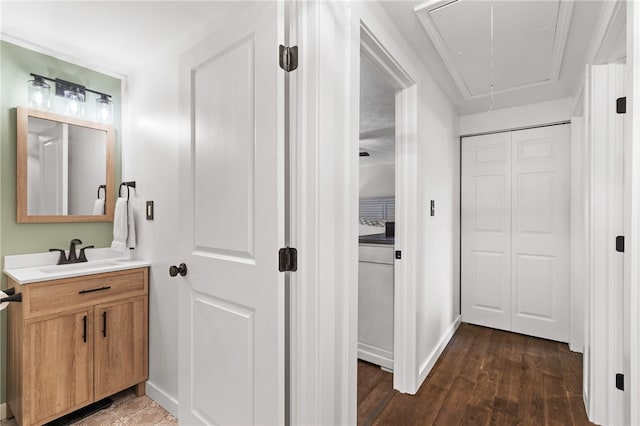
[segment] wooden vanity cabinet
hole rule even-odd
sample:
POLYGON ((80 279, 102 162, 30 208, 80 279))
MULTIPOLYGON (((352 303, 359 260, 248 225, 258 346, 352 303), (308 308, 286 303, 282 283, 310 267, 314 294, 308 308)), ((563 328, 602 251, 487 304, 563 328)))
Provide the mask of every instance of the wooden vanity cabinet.
POLYGON ((138 394, 144 394, 144 383, 148 377, 148 268, 141 268, 21 285, 9 279, 9 286, 22 293, 22 303, 10 303, 8 310, 8 363, 7 400, 9 408, 19 425, 38 425, 48 422, 134 385, 138 394))
POLYGON ((94 306, 94 381, 95 400, 100 400, 132 385, 144 382, 147 378, 146 363, 147 358, 146 331, 147 305, 145 296, 132 299, 94 306))
POLYGON ((84 339, 84 321, 90 328, 92 315, 91 309, 66 313, 53 317, 36 320, 25 324, 25 344, 23 358, 25 360, 23 380, 24 398, 31 402, 22 406, 29 409, 28 417, 34 421, 49 418, 51 414, 69 410, 93 403, 93 389, 91 385, 93 376, 93 346, 89 340, 84 339))

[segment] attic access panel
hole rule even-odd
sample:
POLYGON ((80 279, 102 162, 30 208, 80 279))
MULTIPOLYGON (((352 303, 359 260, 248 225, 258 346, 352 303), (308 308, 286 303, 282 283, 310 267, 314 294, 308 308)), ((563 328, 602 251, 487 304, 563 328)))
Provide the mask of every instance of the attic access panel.
POLYGON ((464 98, 469 99, 491 95, 491 81, 494 85, 494 94, 557 81, 564 52, 573 5, 565 0, 545 1, 494 1, 456 0, 452 1, 430 1, 418 7, 415 11, 439 53, 464 98), (493 69, 491 49, 491 9, 493 5, 493 69))

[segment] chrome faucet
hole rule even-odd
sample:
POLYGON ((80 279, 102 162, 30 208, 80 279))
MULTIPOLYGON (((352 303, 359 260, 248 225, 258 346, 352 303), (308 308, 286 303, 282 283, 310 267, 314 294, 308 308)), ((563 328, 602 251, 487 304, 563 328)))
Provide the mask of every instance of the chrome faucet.
POLYGON ((79 258, 76 252, 76 245, 82 244, 82 241, 76 238, 70 241, 70 245, 68 257, 66 255, 64 249, 49 249, 49 251, 59 251, 60 255, 59 259, 57 263, 58 265, 75 263, 84 262, 88 261, 85 253, 85 249, 89 248, 93 248, 95 246, 88 246, 81 248, 79 258))

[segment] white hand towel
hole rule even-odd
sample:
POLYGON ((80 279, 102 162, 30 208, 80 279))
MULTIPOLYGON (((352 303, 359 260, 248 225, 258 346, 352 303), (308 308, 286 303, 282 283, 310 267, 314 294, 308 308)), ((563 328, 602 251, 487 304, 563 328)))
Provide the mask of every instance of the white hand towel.
POLYGON ((105 200, 103 199, 96 199, 93 209, 93 215, 104 215, 105 213, 105 200))
POLYGON ((129 249, 134 249, 136 245, 136 235, 134 215, 133 208, 133 204, 129 202, 127 203, 128 207, 127 209, 128 211, 128 227, 127 244, 126 244, 129 249))
POLYGON ((128 225, 127 198, 119 197, 116 202, 114 215, 113 228, 113 241, 110 248, 121 251, 125 251, 127 247, 128 225))

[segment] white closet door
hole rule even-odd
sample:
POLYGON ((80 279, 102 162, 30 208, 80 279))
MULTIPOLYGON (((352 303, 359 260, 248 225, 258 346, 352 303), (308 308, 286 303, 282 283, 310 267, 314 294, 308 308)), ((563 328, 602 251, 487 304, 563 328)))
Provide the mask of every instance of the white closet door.
POLYGON ((569 313, 570 187, 570 138, 568 125, 561 125, 512 132, 512 318, 511 329, 516 332, 566 342, 569 336, 569 313))
POLYGON ((462 145, 462 291, 462 321, 502 329, 510 329, 511 307, 510 291, 511 239, 511 174, 510 170, 511 154, 511 133, 500 133, 496 134, 465 138, 462 145))

